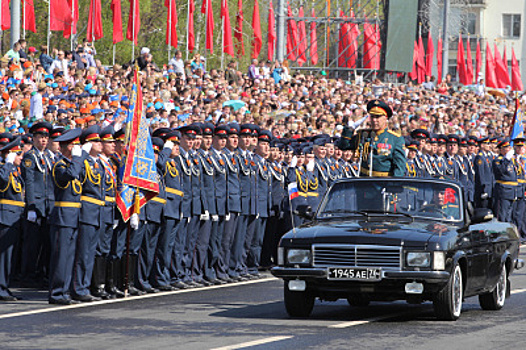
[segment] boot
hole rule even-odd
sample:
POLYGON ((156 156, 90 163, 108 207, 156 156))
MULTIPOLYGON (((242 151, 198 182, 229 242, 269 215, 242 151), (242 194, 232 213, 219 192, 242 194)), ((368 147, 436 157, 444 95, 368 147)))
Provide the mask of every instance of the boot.
POLYGON ((106 258, 103 256, 96 256, 95 258, 92 279, 91 290, 91 294, 96 297, 104 299, 109 299, 111 295, 106 292, 104 287, 106 267, 106 258))
MULTIPOLYGON (((139 290, 134 286, 136 277, 137 266, 138 260, 138 256, 136 255, 130 255, 129 258, 129 266, 128 285, 124 288, 128 289, 129 294, 133 296, 140 296, 146 294, 146 293, 139 290)), ((122 258, 123 264, 122 262, 123 270, 123 276, 125 276, 126 270, 126 258, 124 257, 122 258)))
POLYGON ((106 264, 106 279, 105 288, 106 292, 113 296, 117 298, 123 298, 125 293, 118 289, 117 286, 120 280, 120 259, 118 260, 108 260, 106 264))

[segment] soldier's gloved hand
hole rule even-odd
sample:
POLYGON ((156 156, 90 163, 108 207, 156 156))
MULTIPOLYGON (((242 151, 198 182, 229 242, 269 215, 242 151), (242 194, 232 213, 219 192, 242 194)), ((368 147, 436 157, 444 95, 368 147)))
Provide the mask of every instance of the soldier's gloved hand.
POLYGON ((135 213, 134 215, 133 213, 130 219, 130 226, 133 230, 137 230, 139 227, 139 218, 138 214, 135 213))
POLYGON ((226 214, 225 219, 225 221, 229 221, 230 219, 230 214, 226 214))
POLYGON ((82 146, 82 150, 83 150, 87 153, 89 153, 92 147, 92 143, 90 142, 88 142, 83 145, 82 146))
POLYGON ((289 169, 290 168, 296 167, 297 163, 297 157, 295 156, 294 155, 289 165, 289 169))
POLYGON ((256 216, 256 219, 259 219, 259 212, 256 216))
POLYGON ((505 155, 506 159, 511 160, 514 154, 514 150, 513 149, 511 150, 505 155))
POLYGON ((183 220, 184 215, 183 214, 181 211, 180 216, 180 220, 183 220))
POLYGON ((9 153, 6 158, 6 163, 8 163, 13 164, 16 157, 16 153, 9 153))
POLYGON ((72 156, 75 156, 80 157, 82 154, 82 150, 81 146, 77 145, 74 145, 71 152, 72 156))
POLYGON ((166 141, 163 147, 164 148, 166 148, 173 149, 174 145, 175 144, 171 141, 166 141))
POLYGON ((206 221, 210 220, 210 216, 208 211, 206 209, 204 214, 201 214, 200 219, 200 220, 205 221, 206 221))
POLYGON ((487 199, 489 197, 488 193, 482 193, 481 195, 481 199, 487 199))
POLYGON ((212 221, 217 222, 219 220, 219 216, 217 215, 211 215, 212 221))
POLYGON ((34 210, 30 210, 29 212, 28 210, 27 216, 27 220, 34 223, 35 222, 37 221, 37 215, 35 211, 34 210))
POLYGON ((284 217, 284 213, 285 212, 281 211, 280 210, 279 219, 283 219, 284 217))
POLYGON ((310 160, 307 164, 306 169, 307 167, 307 171, 313 171, 315 166, 315 162, 314 160, 310 160))
POLYGON ((119 223, 119 220, 114 220, 113 223, 113 229, 115 230, 117 227, 119 223))

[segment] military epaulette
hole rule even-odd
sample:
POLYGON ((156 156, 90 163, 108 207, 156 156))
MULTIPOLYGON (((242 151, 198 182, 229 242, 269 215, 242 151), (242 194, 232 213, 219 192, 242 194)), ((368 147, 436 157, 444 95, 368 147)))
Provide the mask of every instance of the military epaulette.
POLYGON ((401 137, 401 133, 396 132, 392 130, 389 130, 388 128, 387 132, 397 137, 401 137))
POLYGON ((481 152, 479 152, 478 154, 479 156, 483 156, 485 155, 481 152))
POLYGON ((495 159, 500 159, 501 160, 505 158, 501 155, 500 155, 495 159))

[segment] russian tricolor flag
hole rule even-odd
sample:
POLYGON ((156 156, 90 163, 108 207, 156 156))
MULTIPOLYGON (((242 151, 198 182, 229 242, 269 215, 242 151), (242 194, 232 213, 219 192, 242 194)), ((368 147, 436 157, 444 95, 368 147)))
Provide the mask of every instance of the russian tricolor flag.
POLYGON ((297 187, 297 183, 295 182, 291 183, 288 186, 289 199, 291 200, 298 197, 299 195, 298 189, 297 187))

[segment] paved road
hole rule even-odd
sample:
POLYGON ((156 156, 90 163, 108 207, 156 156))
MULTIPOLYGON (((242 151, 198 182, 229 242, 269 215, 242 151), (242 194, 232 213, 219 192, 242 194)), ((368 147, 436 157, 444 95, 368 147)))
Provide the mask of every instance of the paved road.
POLYGON ((27 348, 50 349, 121 349, 125 347, 135 349, 236 349, 240 348, 271 349, 463 349, 524 349, 526 345, 526 270, 519 270, 512 277, 512 296, 501 311, 493 312, 480 310, 477 297, 465 300, 462 317, 457 322, 440 322, 435 320, 431 303, 420 305, 409 305, 405 303, 372 303, 368 308, 350 308, 345 301, 317 303, 311 318, 299 320, 288 318, 282 300, 282 281, 273 278, 198 290, 163 293, 122 300, 55 308, 45 303, 45 292, 20 291, 26 299, 17 303, 0 304, 0 345, 2 349, 23 349, 27 348))

